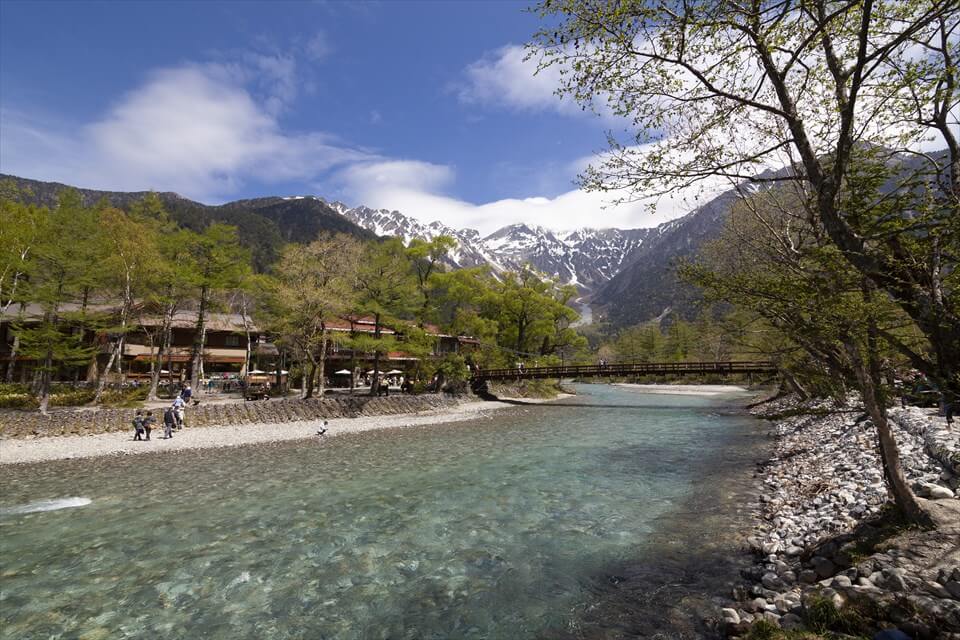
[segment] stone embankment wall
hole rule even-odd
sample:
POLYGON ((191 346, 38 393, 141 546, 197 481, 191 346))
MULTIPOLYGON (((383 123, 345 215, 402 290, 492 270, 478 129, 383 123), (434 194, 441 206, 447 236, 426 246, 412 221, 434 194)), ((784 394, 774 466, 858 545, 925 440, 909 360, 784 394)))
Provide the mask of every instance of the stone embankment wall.
MULTIPOLYGON (((424 395, 419 396, 366 397, 362 396, 341 398, 273 400, 226 404, 203 404, 187 409, 186 424, 190 427, 262 423, 279 423, 308 420, 412 413, 435 410, 456 405, 459 400, 445 395, 424 395)), ((105 433, 132 429, 131 422, 136 411, 132 409, 85 408, 72 410, 58 410, 47 416, 34 412, 0 410, 0 438, 28 438, 105 433)), ((162 428, 162 412, 154 410, 158 423, 155 427, 162 428)))

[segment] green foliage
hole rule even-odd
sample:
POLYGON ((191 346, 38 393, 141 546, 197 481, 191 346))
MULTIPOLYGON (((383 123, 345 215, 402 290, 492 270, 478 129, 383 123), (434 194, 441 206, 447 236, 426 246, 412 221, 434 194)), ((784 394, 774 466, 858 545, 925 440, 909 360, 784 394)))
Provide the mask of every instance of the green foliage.
POLYGON ((693 322, 686 321, 676 316, 670 316, 662 322, 648 322, 624 329, 610 339, 600 343, 598 357, 617 362, 674 362, 748 360, 768 357, 764 347, 770 336, 767 328, 739 310, 728 310, 726 314, 717 317, 705 312, 693 322))
MULTIPOLYGON (((160 364, 174 314, 187 307, 198 308, 198 337, 210 311, 240 305, 245 316, 253 313, 288 359, 290 369, 308 373, 319 361, 326 340, 378 359, 395 350, 417 359, 417 375, 428 378, 437 373, 450 385, 460 385, 468 378, 467 359, 483 366, 508 366, 523 359, 530 367, 584 359, 588 342, 571 325, 578 316, 568 304, 578 294, 573 287, 558 285, 529 269, 493 277, 487 267, 448 271, 443 261, 456 242, 447 236, 405 245, 398 238, 361 243, 348 236, 323 237, 310 244, 291 243, 282 248, 267 274, 253 274, 255 260, 237 228, 208 219, 188 221, 176 204, 155 193, 123 204, 124 211, 101 202, 86 206, 77 191, 64 191, 55 210, 26 205, 9 189, 8 197, 0 198, 0 310, 14 314, 20 302, 30 302, 42 315, 29 314, 14 325, 21 357, 32 359, 47 376, 44 387, 56 376, 80 377, 96 355, 108 347, 119 372, 121 348, 127 334, 139 326, 141 318, 163 319, 145 331, 160 364), (436 327, 445 334, 474 336, 483 346, 470 354, 433 355, 438 343, 436 327), (352 314, 373 316, 376 331, 349 336, 325 330, 326 322, 352 314)), ((110 398, 105 371, 97 371, 102 402, 110 398)), ((196 373, 201 344, 196 343, 192 361, 196 373)))
POLYGON ((827 597, 814 597, 809 600, 804 609, 803 615, 804 623, 817 633, 825 635, 843 634, 847 636, 870 638, 876 632, 879 620, 883 620, 883 612, 868 600, 860 600, 847 603, 843 608, 839 608, 827 597))
MULTIPOLYGON (((581 178, 587 189, 625 191, 625 198, 667 193, 703 180, 728 179, 742 185, 755 179, 760 192, 773 181, 788 185, 805 210, 800 219, 819 242, 817 252, 808 251, 802 258, 819 264, 821 278, 795 278, 799 296, 812 304, 794 319, 810 333, 827 325, 812 317, 822 301, 838 332, 816 338, 828 342, 846 334, 856 314, 871 310, 856 301, 864 279, 879 293, 868 302, 895 306, 930 345, 919 350, 898 340, 890 326, 879 329, 887 343, 943 388, 960 395, 960 300, 956 294, 960 269, 960 146, 954 115, 958 76, 956 34, 960 21, 954 2, 882 0, 841 4, 828 2, 742 3, 562 0, 542 0, 536 8, 544 22, 529 49, 542 68, 560 69, 561 93, 592 109, 599 102, 631 123, 630 137, 609 136, 611 150, 581 178), (938 141, 945 150, 918 155, 919 142, 938 141), (786 166, 777 176, 756 174, 769 166, 786 166)), ((787 286, 774 290, 763 280, 759 284, 782 317, 787 286)), ((791 243, 779 246, 782 257, 795 262, 791 243)), ((742 277, 742 285, 752 289, 753 280, 742 277)))
MULTIPOLYGON (((38 408, 40 402, 29 385, 19 384, 0 384, 0 409, 11 409, 30 410, 38 408)), ((84 406, 91 402, 95 395, 95 389, 90 387, 62 387, 54 385, 50 391, 49 406, 67 407, 72 406, 84 406)), ((121 389, 109 389, 101 396, 101 401, 105 406, 124 407, 130 407, 139 406, 146 397, 147 387, 121 389)))

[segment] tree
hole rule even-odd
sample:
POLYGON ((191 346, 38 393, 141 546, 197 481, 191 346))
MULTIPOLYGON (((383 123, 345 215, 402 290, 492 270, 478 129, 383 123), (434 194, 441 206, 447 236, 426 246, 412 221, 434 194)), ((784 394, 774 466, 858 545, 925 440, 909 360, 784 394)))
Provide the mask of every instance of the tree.
POLYGON ((173 324, 177 313, 185 307, 188 300, 194 292, 194 273, 191 266, 191 248, 197 243, 196 234, 188 229, 181 229, 160 219, 156 233, 156 247, 159 257, 153 276, 153 282, 145 295, 141 318, 151 349, 150 382, 147 399, 152 401, 157 399, 159 383, 164 366, 168 372, 171 368, 170 353, 173 336, 173 324), (158 310, 160 315, 160 325, 154 324, 154 315, 158 310))
POLYGON ((421 328, 426 322, 435 320, 436 313, 434 295, 434 290, 437 285, 437 276, 443 273, 444 269, 443 260, 452 249, 456 247, 456 242, 453 237, 440 235, 429 241, 414 238, 407 249, 407 254, 412 264, 414 273, 417 281, 417 286, 422 302, 418 315, 418 321, 421 328))
POLYGON ((203 362, 206 337, 206 324, 214 294, 237 288, 250 270, 250 252, 240 245, 236 228, 215 222, 200 233, 184 238, 190 242, 188 247, 190 278, 198 293, 198 307, 194 341, 191 356, 191 376, 190 381, 197 394, 201 393, 200 380, 203 374, 203 362))
MULTIPOLYGON (((34 249, 41 240, 45 222, 48 212, 37 207, 20 203, 14 199, 14 193, 9 193, 0 198, 0 315, 8 315, 10 308, 15 304, 19 306, 19 317, 21 321, 28 299, 22 294, 34 262, 34 249)), ((15 333, 9 361, 4 378, 7 383, 12 382, 17 355, 20 350, 20 335, 15 333)))
POLYGON ((108 298, 119 300, 120 306, 116 313, 115 324, 108 328, 111 346, 109 359, 99 380, 92 403, 100 402, 110 367, 116 365, 118 373, 122 373, 121 366, 124 346, 127 334, 134 326, 130 321, 136 305, 156 283, 153 279, 159 267, 160 256, 156 243, 156 238, 146 221, 140 221, 116 208, 106 207, 99 212, 100 235, 104 256, 98 266, 102 273, 108 298))
POLYGON ((887 484, 898 508, 912 521, 929 522, 908 486, 899 463, 899 452, 885 412, 888 402, 881 362, 890 355, 890 346, 883 343, 881 327, 887 335, 900 335, 906 319, 902 311, 886 297, 876 295, 875 285, 852 267, 819 228, 809 223, 809 211, 804 210, 805 201, 779 189, 744 200, 733 212, 722 237, 706 248, 701 263, 684 267, 683 276, 704 288, 708 299, 734 304, 764 317, 840 380, 849 380, 858 387, 864 406, 877 431, 878 447, 887 484))
POLYGON ((356 278, 362 249, 361 244, 353 237, 340 234, 321 237, 308 245, 290 244, 283 251, 273 270, 272 281, 266 287, 269 292, 268 324, 281 340, 294 347, 308 368, 305 377, 305 397, 312 398, 315 380, 319 375, 319 396, 324 394, 325 364, 329 341, 329 330, 327 324, 333 318, 350 310, 354 303, 356 278))
POLYGON ((895 301, 929 339, 930 352, 919 353, 898 347, 941 386, 960 393, 960 318, 956 290, 960 200, 960 144, 957 139, 959 13, 954 0, 786 0, 774 3, 698 0, 676 4, 655 1, 544 0, 537 6, 546 24, 535 36, 531 51, 542 67, 560 66, 563 82, 560 92, 588 106, 601 99, 636 130, 628 143, 610 137, 611 150, 601 165, 588 170, 582 180, 589 189, 626 189, 627 196, 669 192, 713 178, 758 184, 792 181, 809 192, 815 221, 849 264, 895 301), (881 213, 890 193, 898 193, 903 208, 887 219, 881 213), (852 178, 863 191, 854 199, 847 197, 852 178), (918 154, 924 161, 911 170, 904 158, 918 154), (947 151, 936 154, 922 152, 932 141, 947 151), (882 181, 859 180, 864 172, 884 176, 882 181), (784 164, 788 170, 775 174, 759 171, 784 164), (855 200, 864 205, 857 209, 846 208, 855 200))
POLYGON ((21 322, 14 325, 14 330, 19 339, 21 354, 37 362, 35 390, 39 399, 39 409, 43 414, 47 411, 53 374, 62 366, 78 366, 88 362, 95 356, 98 348, 84 343, 82 334, 74 330, 91 322, 85 306, 76 311, 64 308, 67 303, 80 299, 83 291, 87 290, 95 280, 99 261, 96 218, 92 211, 83 207, 78 194, 68 190, 60 195, 58 206, 48 214, 40 224, 38 238, 33 250, 33 260, 23 299, 37 303, 42 313, 40 321, 36 323, 21 322))
POLYGON ((519 271, 500 274, 501 281, 496 285, 498 296, 487 300, 499 324, 498 343, 505 347, 509 347, 518 358, 555 355, 558 348, 572 347, 578 349, 586 346, 586 340, 569 326, 578 318, 577 312, 567 305, 576 294, 575 288, 568 286, 557 287, 553 282, 543 279, 528 266, 519 271))
MULTIPOLYGON (((496 307, 500 298, 497 289, 498 283, 491 277, 489 266, 453 270, 435 275, 435 296, 437 303, 439 319, 442 325, 455 335, 464 335, 476 337, 485 345, 495 345, 498 331, 497 314, 489 312, 496 307)), ((493 363, 483 362, 484 366, 493 363)), ((482 353, 490 355, 487 350, 482 353)))
POLYGON ((398 319, 410 313, 415 309, 422 307, 417 288, 417 281, 402 241, 398 237, 367 245, 357 275, 358 310, 374 317, 374 333, 371 340, 363 341, 359 347, 374 352, 372 394, 376 393, 379 387, 380 360, 386 349, 387 344, 382 333, 384 322, 393 319, 398 319))

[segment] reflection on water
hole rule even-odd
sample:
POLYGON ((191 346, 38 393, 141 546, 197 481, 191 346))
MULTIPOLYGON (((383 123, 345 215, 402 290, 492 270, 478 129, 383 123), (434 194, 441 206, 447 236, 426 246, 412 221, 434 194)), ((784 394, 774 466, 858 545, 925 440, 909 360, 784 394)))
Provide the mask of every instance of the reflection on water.
POLYGON ((642 396, 630 390, 591 385, 565 409, 532 406, 468 423, 351 435, 325 440, 119 459, 83 460, 1 470, 4 507, 83 494, 94 501, 83 509, 7 514, 0 517, 0 638, 58 637, 327 638, 603 638, 694 635, 706 632, 689 614, 710 606, 705 594, 722 584, 732 561, 723 540, 737 519, 730 498, 743 474, 734 472, 750 455, 754 442, 749 418, 716 413, 721 400, 684 396, 642 396))

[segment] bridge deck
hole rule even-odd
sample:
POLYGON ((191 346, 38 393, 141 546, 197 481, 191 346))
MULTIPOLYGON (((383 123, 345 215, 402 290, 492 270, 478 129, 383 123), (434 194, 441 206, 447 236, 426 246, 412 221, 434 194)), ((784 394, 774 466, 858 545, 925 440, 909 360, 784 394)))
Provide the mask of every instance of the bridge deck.
POLYGON ((523 368, 494 369, 474 371, 473 380, 533 379, 542 378, 626 377, 669 374, 680 375, 715 374, 719 375, 765 373, 773 373, 777 370, 773 362, 756 361, 728 361, 722 362, 650 363, 626 363, 602 365, 581 365, 523 368))

